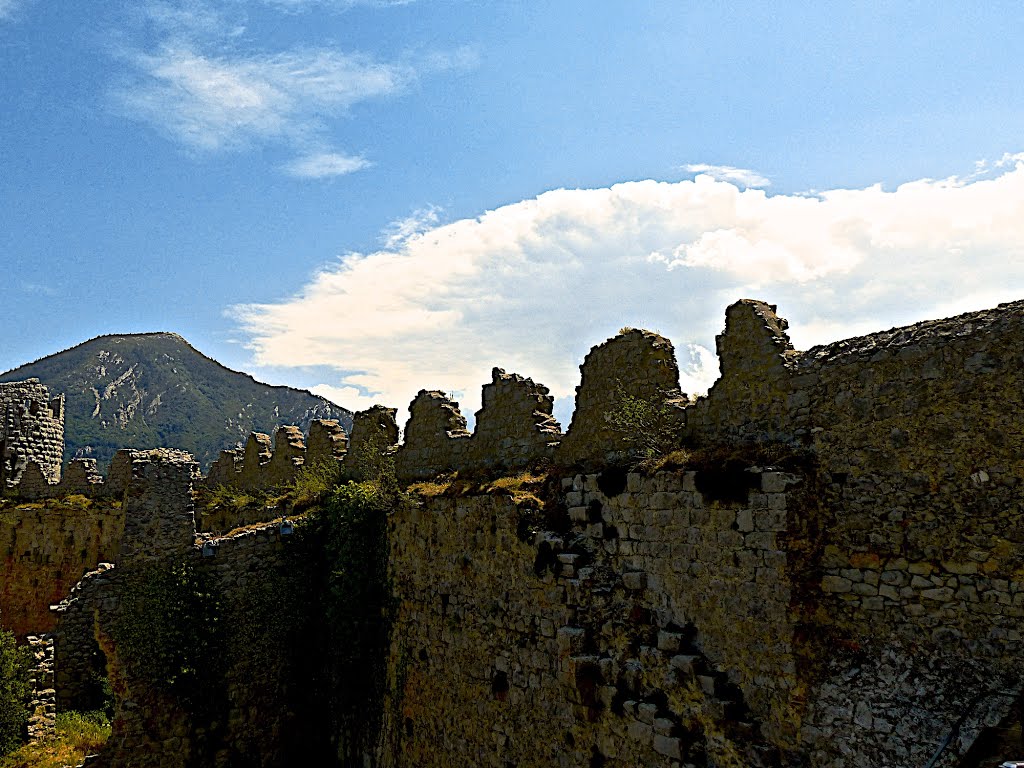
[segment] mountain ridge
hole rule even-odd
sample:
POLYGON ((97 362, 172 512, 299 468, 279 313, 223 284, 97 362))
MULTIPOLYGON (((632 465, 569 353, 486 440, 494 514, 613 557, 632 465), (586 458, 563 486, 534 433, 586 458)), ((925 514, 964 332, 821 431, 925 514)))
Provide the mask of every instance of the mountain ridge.
POLYGON ((94 457, 102 467, 120 447, 172 447, 190 451, 205 468, 224 449, 245 440, 250 431, 271 432, 281 424, 293 424, 305 430, 311 420, 318 418, 338 419, 347 430, 351 427, 351 411, 305 389, 262 383, 246 372, 233 370, 200 351, 179 334, 167 330, 144 333, 105 334, 1 373, 0 382, 37 378, 54 394, 66 395, 65 460, 79 456, 94 457))

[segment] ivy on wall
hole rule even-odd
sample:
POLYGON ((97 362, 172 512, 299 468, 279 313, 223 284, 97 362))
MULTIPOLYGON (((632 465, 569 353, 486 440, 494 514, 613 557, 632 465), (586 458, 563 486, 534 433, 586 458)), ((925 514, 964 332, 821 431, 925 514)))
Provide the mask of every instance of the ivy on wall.
POLYGON ((119 655, 131 668, 132 673, 157 689, 174 695, 186 704, 200 706, 209 699, 209 690, 215 682, 212 666, 223 650, 223 637, 220 631, 221 614, 219 598, 212 586, 210 576, 187 560, 168 563, 149 563, 132 569, 124 575, 120 607, 112 626, 112 635, 118 647, 119 655))
POLYGON ((327 645, 332 681, 332 705, 339 742, 339 753, 345 765, 363 765, 363 756, 372 753, 376 737, 380 730, 386 682, 386 668, 391 608, 391 593, 387 570, 387 512, 401 499, 378 482, 349 483, 337 487, 322 504, 314 522, 323 545, 324 612, 327 645))

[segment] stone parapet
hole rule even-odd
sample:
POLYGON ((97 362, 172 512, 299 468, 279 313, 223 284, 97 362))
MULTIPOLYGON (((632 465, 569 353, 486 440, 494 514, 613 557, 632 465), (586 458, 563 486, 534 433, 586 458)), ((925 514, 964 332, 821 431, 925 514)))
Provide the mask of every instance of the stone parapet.
POLYGON ((200 476, 198 466, 189 453, 167 449, 156 449, 149 451, 132 451, 132 477, 125 494, 125 527, 118 563, 149 559, 163 559, 188 550, 193 545, 196 529, 192 488, 200 476))

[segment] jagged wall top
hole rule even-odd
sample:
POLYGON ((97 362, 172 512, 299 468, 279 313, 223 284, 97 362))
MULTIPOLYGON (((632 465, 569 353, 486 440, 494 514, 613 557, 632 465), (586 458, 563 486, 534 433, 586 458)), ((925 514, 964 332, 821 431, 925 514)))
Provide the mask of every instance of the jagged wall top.
POLYGON ((622 407, 623 399, 628 397, 650 402, 682 405, 687 400, 679 389, 679 372, 672 343, 665 337, 646 330, 626 328, 613 338, 591 349, 580 368, 582 381, 576 390, 575 408, 569 430, 560 447, 558 459, 564 464, 606 460, 610 455, 623 454, 626 450, 621 432, 613 429, 607 416, 622 407))
MULTIPOLYGON (((626 396, 666 406, 677 415, 680 440, 702 445, 727 441, 778 441, 811 448, 843 471, 895 462, 934 463, 957 475, 979 471, 976 444, 981 439, 993 448, 986 475, 1023 473, 1024 437, 1019 423, 1024 389, 1024 300, 944 320, 929 321, 798 352, 785 334, 788 324, 767 302, 744 299, 727 307, 725 329, 716 339, 722 374, 707 395, 692 402, 678 390, 678 369, 671 342, 658 334, 630 328, 591 350, 584 361, 571 426, 564 436, 552 415, 552 399, 546 387, 520 375, 494 368, 471 434, 455 402, 439 391, 422 390, 412 402, 403 445, 399 446, 395 410, 379 406, 357 414, 347 455, 345 434, 335 422, 313 422, 307 449, 297 428, 279 428, 273 452, 269 435, 253 435, 244 450, 225 451, 211 469, 208 484, 265 487, 289 482, 302 465, 313 460, 345 461, 353 473, 375 456, 393 454, 400 479, 408 481, 452 470, 517 469, 545 462, 566 465, 607 461, 624 455, 624 435, 607 421, 626 396)), ((95 491, 101 488, 94 466, 83 460, 72 465, 63 484, 53 485, 60 466, 26 460, 20 471, 24 495, 95 491)), ((4 407, 27 423, 24 413, 56 429, 63 424, 62 400, 52 400, 38 382, 27 382, 19 390, 0 384, 0 393, 33 390, 36 407, 6 398, 4 407)), ((126 471, 115 457, 104 491, 115 495, 124 489, 126 471)), ((10 417, 5 424, 5 439, 36 441, 35 433, 12 429, 10 417)), ((58 456, 59 449, 44 438, 39 455, 58 456)))

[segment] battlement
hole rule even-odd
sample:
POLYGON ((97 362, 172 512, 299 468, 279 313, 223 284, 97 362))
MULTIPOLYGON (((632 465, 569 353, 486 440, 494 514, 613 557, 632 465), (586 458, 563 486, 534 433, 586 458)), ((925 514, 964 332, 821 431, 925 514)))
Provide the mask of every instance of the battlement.
MULTIPOLYGON (((356 415, 350 440, 337 421, 314 420, 306 437, 295 427, 280 427, 274 436, 252 433, 244 448, 224 450, 210 469, 205 485, 254 490, 292 483, 301 468, 317 462, 336 463, 354 476, 371 456, 393 453, 399 479, 410 481, 458 470, 515 470, 542 464, 579 466, 627 458, 632 436, 611 418, 627 400, 646 402, 675 424, 680 440, 694 446, 731 442, 779 442, 814 450, 840 472, 897 461, 911 450, 918 459, 946 454, 958 474, 975 472, 970 443, 980 438, 992 443, 1000 460, 989 462, 997 475, 1020 463, 1021 431, 1006 428, 1010 411, 1020 407, 1022 371, 1019 349, 1024 337, 1024 301, 943 320, 933 320, 797 352, 787 336, 788 322, 767 302, 745 299, 727 307, 724 330, 717 338, 721 375, 707 395, 694 400, 681 392, 673 343, 656 333, 628 328, 590 351, 583 362, 571 424, 565 434, 552 414, 552 399, 546 386, 496 367, 484 389, 475 429, 470 432, 456 402, 438 390, 421 390, 411 403, 403 441, 399 446, 395 410, 379 406, 356 415)), ((105 482, 88 459, 73 460, 61 480, 58 460, 63 421, 63 399, 52 399, 38 381, 0 386, 5 415, 3 478, 9 492, 28 499, 72 493, 118 496, 124 489, 125 457, 115 457, 105 482)))
POLYGON ((476 430, 470 434, 457 403, 438 391, 421 390, 412 402, 403 445, 396 452, 396 470, 403 479, 425 478, 443 471, 489 469, 520 469, 543 460, 551 461, 562 436, 560 426, 552 414, 553 400, 547 388, 517 374, 510 374, 499 368, 493 368, 491 382, 483 386, 481 408, 476 415, 476 430))
POLYGON ((348 438, 340 424, 334 420, 313 420, 310 425, 308 439, 295 426, 282 426, 276 430, 272 445, 270 436, 262 433, 251 433, 243 448, 223 450, 211 467, 206 479, 207 487, 223 486, 241 489, 252 490, 285 485, 293 481, 301 468, 320 462, 341 463, 347 450, 348 438))

